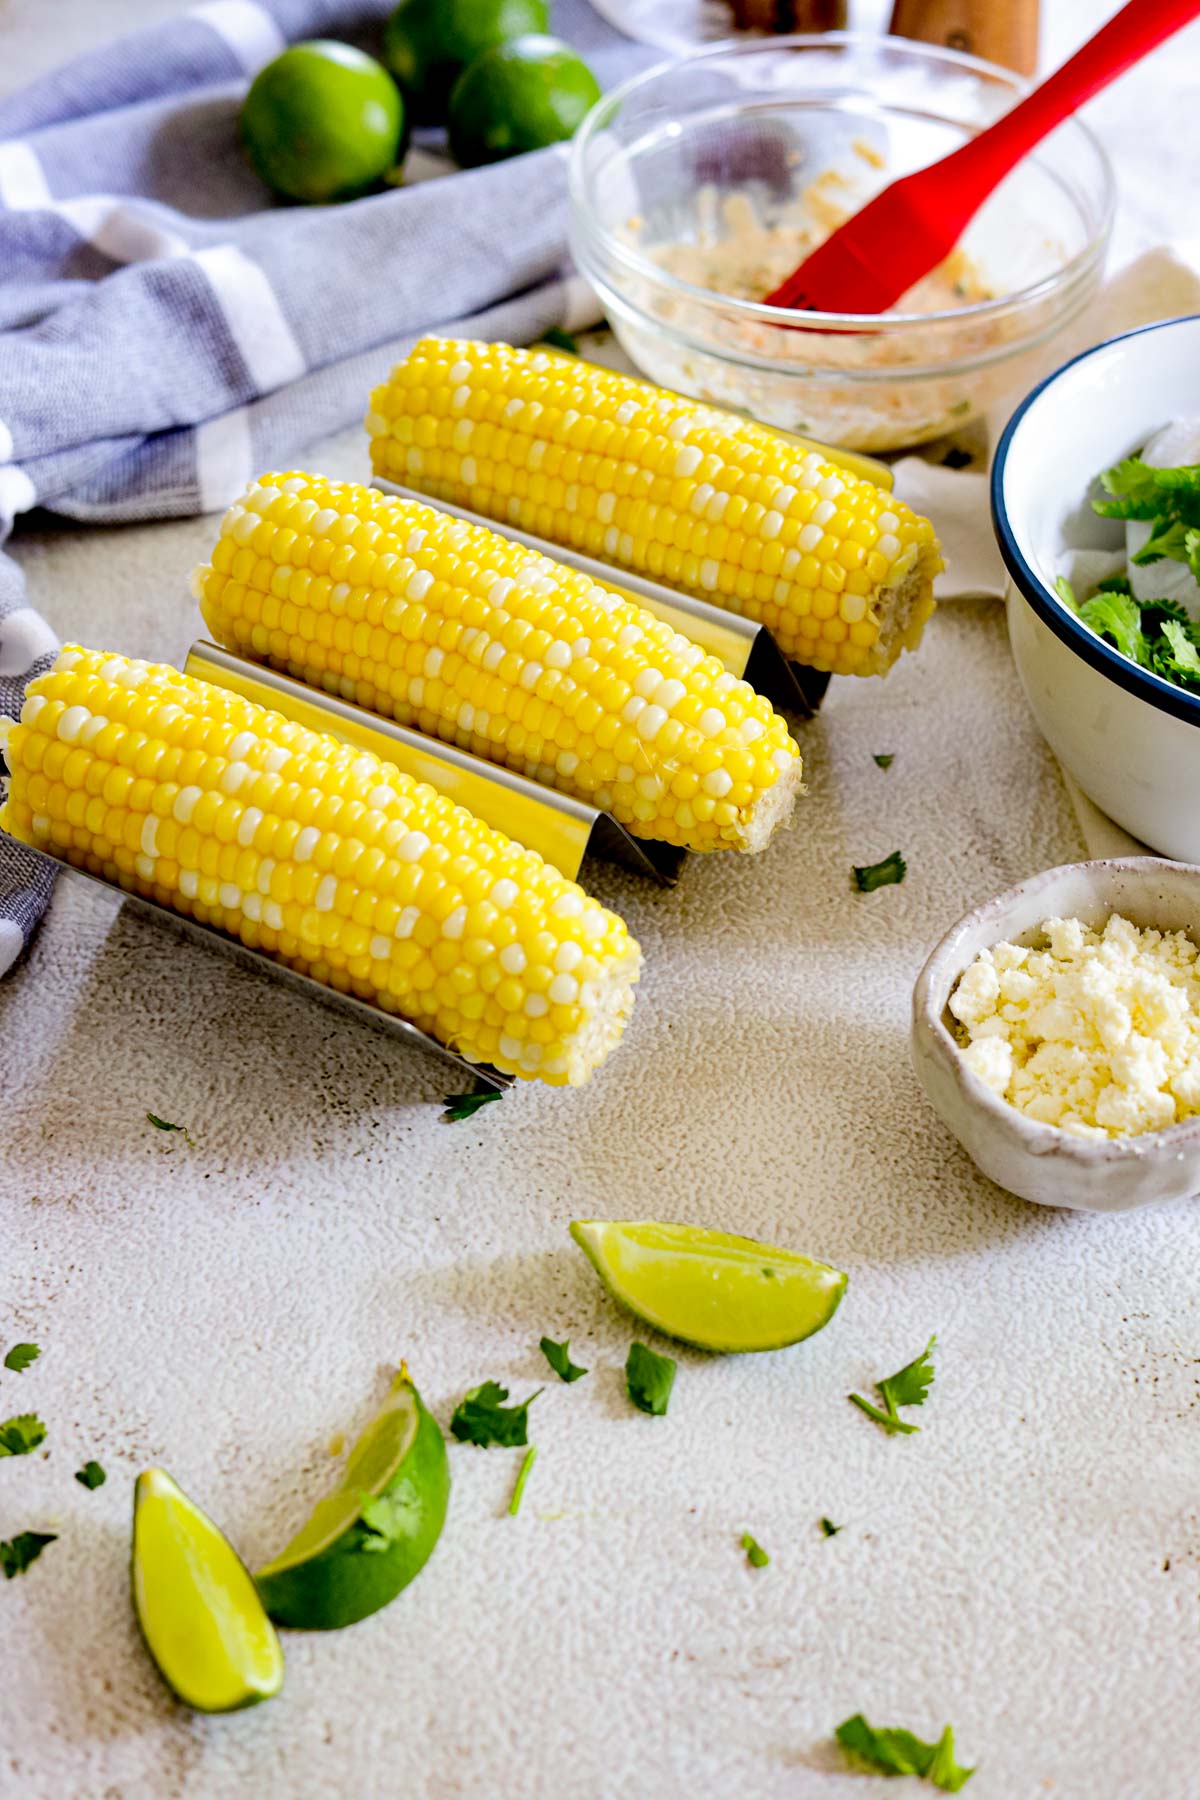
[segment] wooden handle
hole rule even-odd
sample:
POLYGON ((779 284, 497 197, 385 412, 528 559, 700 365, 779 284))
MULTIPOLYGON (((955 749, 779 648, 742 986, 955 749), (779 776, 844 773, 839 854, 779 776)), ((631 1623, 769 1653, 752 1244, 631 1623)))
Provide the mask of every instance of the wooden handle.
POLYGON ((847 0, 733 0, 736 23, 740 28, 782 33, 807 33, 833 29, 844 29, 847 23, 847 0))
POLYGON ((969 53, 1030 76, 1036 68, 1038 44, 1038 0, 895 0, 890 26, 890 33, 944 45, 969 53))

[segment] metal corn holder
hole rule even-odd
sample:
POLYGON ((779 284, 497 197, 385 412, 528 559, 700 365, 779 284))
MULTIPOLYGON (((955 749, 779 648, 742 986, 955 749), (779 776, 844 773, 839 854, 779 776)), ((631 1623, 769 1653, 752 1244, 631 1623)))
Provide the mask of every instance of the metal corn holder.
MULTIPOLYGON (((587 856, 619 864, 662 885, 674 885, 686 853, 677 847, 636 837, 611 816, 569 796, 207 642, 198 641, 185 658, 184 672, 236 693, 298 723, 369 751, 430 785, 576 879, 587 856)), ((784 710, 805 718, 814 717, 830 677, 787 661, 769 630, 737 615, 471 511, 377 477, 374 487, 486 528, 571 567, 640 604, 723 662, 726 668, 784 710)), ((153 918, 180 937, 215 948, 245 969, 261 971, 328 1008, 355 1016, 371 1028, 423 1048, 479 1086, 499 1092, 513 1085, 515 1077, 466 1059, 406 1019, 330 987, 221 931, 42 851, 23 846, 31 854, 83 884, 117 895, 135 912, 153 918)))

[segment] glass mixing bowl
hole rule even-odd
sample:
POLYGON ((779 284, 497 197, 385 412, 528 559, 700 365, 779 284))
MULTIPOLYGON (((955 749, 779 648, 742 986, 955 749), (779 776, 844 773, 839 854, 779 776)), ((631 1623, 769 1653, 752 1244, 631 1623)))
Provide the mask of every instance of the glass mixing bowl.
POLYGON ((894 449, 936 437, 1030 386, 1047 365, 1047 345, 1085 307, 1100 279, 1113 211, 1112 172, 1099 142, 1076 120, 1067 121, 1010 175, 977 216, 964 238, 967 303, 959 303, 948 272, 932 311, 898 310, 880 315, 802 314, 716 290, 704 281, 767 292, 796 261, 786 234, 835 208, 848 216, 890 180, 948 154, 1005 111, 1028 87, 1016 74, 963 54, 899 38, 832 33, 710 46, 628 81, 600 100, 575 137, 570 172, 572 249, 629 357, 653 381, 783 428, 862 450, 894 449))

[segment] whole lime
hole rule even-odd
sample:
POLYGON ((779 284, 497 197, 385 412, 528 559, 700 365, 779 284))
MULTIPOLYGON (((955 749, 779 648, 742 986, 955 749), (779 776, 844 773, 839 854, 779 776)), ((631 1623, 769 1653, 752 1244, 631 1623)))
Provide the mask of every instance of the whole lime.
POLYGON ((403 102, 392 78, 379 62, 354 47, 329 40, 313 40, 290 47, 261 70, 251 85, 241 111, 240 130, 246 153, 258 173, 276 192, 300 201, 323 202, 349 198, 366 190, 395 165, 400 151, 404 124, 403 102))
POLYGON ((543 147, 570 138, 601 93, 592 71, 568 45, 546 35, 530 35, 494 47, 475 59, 460 76, 451 94, 449 124, 451 150, 462 167, 473 167, 543 147))
POLYGON ((484 50, 524 34, 546 32, 549 21, 548 0, 400 0, 389 18, 384 37, 384 59, 402 87, 417 118, 429 122, 444 122, 451 89, 462 70, 484 50))

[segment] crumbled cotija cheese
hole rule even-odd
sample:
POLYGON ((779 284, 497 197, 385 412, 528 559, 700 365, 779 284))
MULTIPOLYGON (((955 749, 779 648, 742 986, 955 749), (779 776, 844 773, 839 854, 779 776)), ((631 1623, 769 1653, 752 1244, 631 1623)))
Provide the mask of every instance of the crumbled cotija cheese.
POLYGON ((995 1092, 1030 1117, 1089 1138, 1117 1137, 1154 1131, 1200 1113, 1200 949, 1185 933, 1142 930, 1115 913, 1100 932, 1073 918, 1046 920, 1037 948, 1004 942, 980 953, 964 973, 949 1001, 968 1066, 995 1092))

